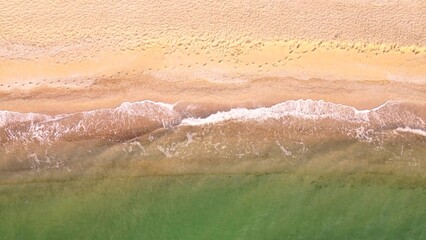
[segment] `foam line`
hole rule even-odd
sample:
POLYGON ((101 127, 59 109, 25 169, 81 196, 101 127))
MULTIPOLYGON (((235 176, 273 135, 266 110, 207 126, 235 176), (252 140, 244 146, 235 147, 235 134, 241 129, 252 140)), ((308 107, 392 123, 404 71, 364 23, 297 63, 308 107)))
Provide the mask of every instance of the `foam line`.
POLYGON ((426 131, 421 129, 415 129, 408 127, 398 127, 395 131, 399 132, 410 133, 426 137, 426 131))
POLYGON ((306 119, 322 119, 327 118, 352 122, 369 122, 370 118, 370 113, 375 112, 392 103, 395 103, 393 101, 389 101, 375 108, 367 110, 359 110, 353 107, 324 101, 322 100, 300 99, 298 100, 289 100, 275 105, 271 107, 265 107, 253 109, 241 108, 237 108, 224 112, 219 112, 206 118, 191 118, 183 119, 182 124, 185 125, 197 125, 210 124, 230 120, 246 120, 263 121, 269 119, 277 119, 288 116, 306 119))

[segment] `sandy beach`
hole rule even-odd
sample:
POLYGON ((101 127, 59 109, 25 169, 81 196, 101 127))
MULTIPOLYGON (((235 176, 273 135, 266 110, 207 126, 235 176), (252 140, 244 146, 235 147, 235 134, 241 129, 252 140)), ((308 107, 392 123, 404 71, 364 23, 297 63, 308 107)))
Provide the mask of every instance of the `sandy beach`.
POLYGON ((426 0, 78 0, 0 0, 0 239, 7 239, 256 239, 373 239, 426 239, 426 0))
MULTIPOLYGON (((319 136, 325 133, 325 139, 338 136, 346 141, 364 141, 381 146, 395 138, 421 138, 416 144, 423 144, 426 127, 426 4, 422 1, 398 1, 326 0, 304 1, 252 1, 243 3, 236 1, 93 1, 24 1, 19 4, 3 1, 0 20, 5 27, 0 30, 0 140, 3 144, 5 169, 16 164, 23 169, 28 167, 53 166, 50 158, 55 155, 61 164, 72 162, 61 149, 77 149, 87 144, 79 141, 95 141, 86 145, 96 149, 100 146, 121 151, 129 140, 138 139, 137 144, 151 146, 150 154, 141 150, 146 159, 166 159, 166 165, 174 166, 167 160, 179 146, 188 147, 193 140, 191 130, 200 135, 211 135, 213 139, 223 136, 221 127, 237 122, 225 139, 249 143, 270 130, 262 128, 264 124, 278 125, 277 132, 266 138, 277 152, 282 146, 274 141, 288 141, 287 132, 309 129, 304 140, 312 138, 322 142, 319 136), (253 122, 262 127, 258 132, 242 137, 242 129, 249 129, 253 122), (165 148, 162 144, 169 141, 167 135, 173 136, 172 147, 165 148), (211 132, 197 122, 215 126, 211 132), (186 129, 188 124, 193 127, 179 133, 178 129, 186 129), (158 140, 150 139, 159 133, 158 140)), ((194 148, 193 157, 202 159, 210 154, 194 148)), ((214 141, 200 138, 200 150, 206 148, 214 141)), ((241 144, 239 151, 256 151, 241 144)), ((266 148, 258 151, 266 154, 271 150, 266 148)), ((237 160, 240 153, 232 152, 237 160)), ((217 154, 228 156, 226 151, 217 154)), ((102 158, 102 153, 92 158, 102 158)))
POLYGON ((0 109, 21 112, 37 112, 55 114, 115 107, 126 101, 152 100, 171 103, 180 102, 215 105, 219 110, 237 106, 248 107, 267 106, 291 99, 319 99, 350 105, 362 109, 375 107, 389 100, 426 103, 426 70, 425 3, 421 1, 343 1, 316 0, 293 3, 255 1, 241 5, 235 2, 201 1, 156 2, 142 1, 116 5, 101 1, 95 3, 51 1, 38 5, 32 1, 24 1, 19 5, 3 2, 1 22, 7 23, 0 33, 0 109))

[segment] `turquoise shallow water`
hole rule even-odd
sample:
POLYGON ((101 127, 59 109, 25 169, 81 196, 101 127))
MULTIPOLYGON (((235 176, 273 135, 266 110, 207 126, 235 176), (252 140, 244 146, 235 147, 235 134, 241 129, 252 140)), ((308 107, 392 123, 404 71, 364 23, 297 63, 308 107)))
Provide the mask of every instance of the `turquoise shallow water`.
POLYGON ((376 176, 365 178, 361 176, 352 178, 332 176, 275 173, 271 174, 167 176, 124 178, 81 179, 73 181, 50 181, 14 184, 4 184, 0 186, 0 239, 426 239, 426 186, 421 183, 400 183, 394 181, 395 176, 376 176))

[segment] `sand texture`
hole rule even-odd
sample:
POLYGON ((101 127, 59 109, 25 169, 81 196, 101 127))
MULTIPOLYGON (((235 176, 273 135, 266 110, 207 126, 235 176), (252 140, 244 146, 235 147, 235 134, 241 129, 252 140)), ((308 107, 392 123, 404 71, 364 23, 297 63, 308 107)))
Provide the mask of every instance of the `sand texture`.
POLYGON ((424 103, 426 98, 426 5, 424 1, 328 1, 322 0, 304 1, 85 1, 40 1, 1 2, 0 19, 0 109, 23 112, 64 113, 117 106, 126 101, 138 101, 147 99, 172 103, 179 101, 202 102, 232 106, 259 106, 270 105, 290 99, 310 98, 326 100, 366 108, 377 106, 388 100, 401 100, 424 103))
POLYGON ((426 239, 426 0, 94 0, 0 0, 0 239, 310 239, 426 239))

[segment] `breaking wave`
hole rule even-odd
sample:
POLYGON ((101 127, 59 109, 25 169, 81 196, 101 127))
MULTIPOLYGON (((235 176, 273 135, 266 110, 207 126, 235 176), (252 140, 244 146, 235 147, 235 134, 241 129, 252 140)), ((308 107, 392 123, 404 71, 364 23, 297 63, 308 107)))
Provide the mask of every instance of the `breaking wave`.
POLYGON ((334 103, 322 101, 323 100, 316 101, 308 99, 309 100, 291 100, 277 104, 271 107, 265 107, 254 109, 240 108, 232 109, 229 111, 216 113, 206 118, 189 118, 183 120, 183 124, 196 125, 208 124, 213 123, 230 120, 248 120, 263 121, 269 119, 279 119, 285 117, 293 117, 307 119, 322 119, 327 118, 344 121, 353 122, 369 122, 371 113, 377 111, 391 102, 388 102, 372 110, 358 110, 352 107, 334 103))
POLYGON ((159 128, 166 128, 174 126, 180 122, 181 118, 179 114, 173 110, 173 106, 168 104, 149 101, 144 101, 140 102, 130 103, 127 102, 114 109, 97 109, 99 110, 52 116, 30 113, 16 113, 8 112, 0 117, 2 126, 3 134, 2 140, 11 141, 9 140, 32 142, 30 141, 49 142, 62 139, 69 140, 74 140, 92 138, 105 138, 118 139, 135 137, 159 128))
POLYGON ((212 112, 208 117, 194 117, 184 118, 182 112, 186 109, 176 110, 175 105, 158 102, 145 101, 130 103, 126 102, 113 109, 101 109, 90 111, 52 116, 34 113, 21 113, 5 111, 0 112, 0 136, 3 143, 10 141, 41 142, 50 142, 60 140, 73 140, 97 138, 115 140, 127 140, 148 133, 161 128, 172 128, 182 126, 197 126, 234 121, 239 122, 250 121, 259 122, 271 120, 281 120, 284 125, 286 120, 309 120, 313 121, 324 120, 332 120, 344 124, 351 124, 355 127, 367 127, 379 129, 389 129, 399 133, 410 133, 425 137, 426 125, 420 110, 415 110, 408 105, 398 102, 389 101, 373 109, 367 110, 359 110, 353 107, 319 100, 317 101, 309 100, 289 100, 270 107, 264 107, 252 109, 242 108, 236 108, 220 112, 212 112))
POLYGON ((159 102, 145 101, 130 103, 126 102, 116 108, 57 115, 49 115, 34 113, 0 112, 0 170, 9 172, 25 170, 60 169, 73 169, 79 171, 95 164, 110 164, 139 163, 144 162, 155 169, 168 167, 172 173, 184 169, 192 164, 199 166, 221 167, 240 161, 252 161, 256 163, 264 163, 266 168, 272 166, 271 161, 288 166, 296 166, 321 153, 343 160, 351 156, 356 159, 379 159, 385 163, 419 166, 424 159, 426 140, 425 107, 416 105, 391 101, 370 110, 359 110, 350 106, 323 101, 305 100, 290 100, 272 106, 251 109, 243 108, 235 108, 224 111, 219 111, 200 105, 168 104, 159 102), (161 165, 164 159, 182 161, 182 165, 161 165))

